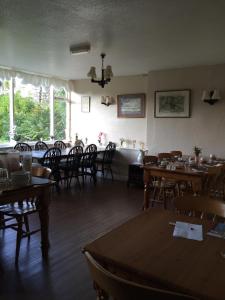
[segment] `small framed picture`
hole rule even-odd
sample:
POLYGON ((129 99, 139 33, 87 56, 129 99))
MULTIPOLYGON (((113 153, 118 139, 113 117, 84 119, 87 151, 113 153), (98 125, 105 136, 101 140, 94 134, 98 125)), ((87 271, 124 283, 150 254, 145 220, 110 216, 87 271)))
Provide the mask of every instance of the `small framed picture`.
POLYGON ((155 99, 154 116, 157 118, 189 118, 190 116, 190 98, 191 92, 188 88, 188 90, 179 90, 159 91, 155 91, 155 99))
POLYGON ((117 114, 118 118, 144 118, 145 116, 145 94, 127 94, 123 95, 118 95, 117 98, 117 114))
POLYGON ((89 113, 90 111, 90 97, 88 96, 82 96, 81 99, 81 112, 85 113, 89 113))

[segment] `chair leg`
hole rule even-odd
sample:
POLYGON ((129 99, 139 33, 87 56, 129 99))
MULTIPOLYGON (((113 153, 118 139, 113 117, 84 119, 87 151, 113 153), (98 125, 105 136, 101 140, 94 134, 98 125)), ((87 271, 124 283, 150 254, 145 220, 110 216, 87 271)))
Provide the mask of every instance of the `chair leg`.
POLYGON ((24 215, 24 222, 26 230, 26 235, 30 241, 30 232, 29 223, 28 216, 26 215, 24 215))
POLYGON ((22 216, 17 216, 16 218, 18 226, 17 231, 16 249, 15 263, 17 266, 18 262, 20 250, 20 246, 23 232, 22 233, 23 220, 22 216))
POLYGON ((5 228, 5 224, 4 215, 3 213, 0 213, 0 229, 4 229, 5 228))

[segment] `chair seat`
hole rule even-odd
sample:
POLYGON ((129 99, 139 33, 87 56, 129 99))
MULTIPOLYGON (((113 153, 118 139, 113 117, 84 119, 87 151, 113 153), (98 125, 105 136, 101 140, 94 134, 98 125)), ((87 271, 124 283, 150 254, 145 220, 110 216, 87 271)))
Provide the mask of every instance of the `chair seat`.
POLYGON ((33 213, 38 211, 38 209, 34 203, 25 202, 21 204, 23 205, 18 205, 18 204, 11 206, 13 205, 7 205, 7 207, 2 208, 1 206, 0 211, 1 212, 2 212, 6 215, 10 216, 23 215, 33 213))

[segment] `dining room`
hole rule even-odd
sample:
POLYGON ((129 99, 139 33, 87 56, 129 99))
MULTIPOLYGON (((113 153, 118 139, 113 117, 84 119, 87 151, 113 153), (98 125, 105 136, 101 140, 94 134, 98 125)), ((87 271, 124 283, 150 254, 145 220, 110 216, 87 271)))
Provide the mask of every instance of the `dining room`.
POLYGON ((225 115, 225 63, 223 49, 225 45, 223 11, 225 7, 223 1, 173 1, 169 4, 166 0, 114 1, 42 1, 32 3, 23 0, 12 3, 1 1, 2 22, 0 56, 0 296, 2 300, 42 299, 95 299, 106 299, 110 296, 116 299, 224 299, 225 292, 221 278, 225 268, 223 234, 211 232, 216 225, 223 226, 225 215, 225 141, 224 137, 225 115))

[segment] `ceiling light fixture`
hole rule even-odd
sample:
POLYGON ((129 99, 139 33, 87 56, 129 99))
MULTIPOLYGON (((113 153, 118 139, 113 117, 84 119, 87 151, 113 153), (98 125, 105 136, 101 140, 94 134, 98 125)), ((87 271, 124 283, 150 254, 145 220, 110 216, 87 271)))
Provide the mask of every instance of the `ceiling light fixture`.
POLYGON ((76 55, 88 53, 90 50, 90 44, 81 44, 79 45, 72 46, 71 45, 70 50, 71 55, 76 55))
POLYGON ((104 59, 106 55, 103 52, 101 55, 102 62, 101 75, 101 79, 97 80, 96 72, 96 68, 92 66, 90 69, 89 73, 86 75, 91 78, 91 82, 98 83, 102 88, 111 81, 111 79, 113 76, 112 67, 108 65, 104 70, 104 59))

